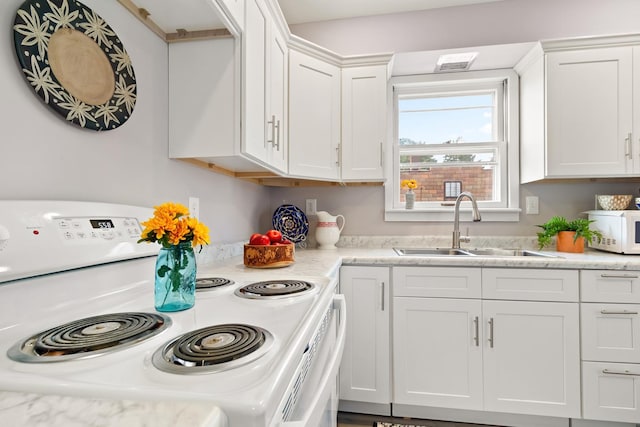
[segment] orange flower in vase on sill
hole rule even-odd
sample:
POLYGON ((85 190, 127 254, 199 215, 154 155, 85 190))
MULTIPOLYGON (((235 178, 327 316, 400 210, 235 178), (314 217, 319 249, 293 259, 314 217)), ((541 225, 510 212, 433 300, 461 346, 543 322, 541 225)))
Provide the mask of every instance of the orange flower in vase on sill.
POLYGON ((195 302, 196 262, 193 247, 209 243, 209 229, 195 218, 189 216, 189 211, 184 205, 173 203, 166 203, 155 207, 154 216, 143 223, 144 229, 138 242, 158 243, 162 245, 156 261, 154 295, 156 310, 162 312, 181 311, 192 307, 195 302))
POLYGON ((414 179, 405 179, 401 181, 401 188, 407 188, 407 192, 405 194, 405 209, 413 209, 415 202, 415 194, 413 190, 417 188, 417 181, 414 179))

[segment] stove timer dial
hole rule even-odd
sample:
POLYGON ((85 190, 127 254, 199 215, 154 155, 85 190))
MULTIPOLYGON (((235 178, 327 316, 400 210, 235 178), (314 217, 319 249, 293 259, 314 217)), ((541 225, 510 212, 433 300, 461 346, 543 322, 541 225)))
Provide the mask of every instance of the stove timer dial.
POLYGON ((8 244, 10 236, 9 230, 4 226, 0 224, 0 251, 4 249, 8 244))

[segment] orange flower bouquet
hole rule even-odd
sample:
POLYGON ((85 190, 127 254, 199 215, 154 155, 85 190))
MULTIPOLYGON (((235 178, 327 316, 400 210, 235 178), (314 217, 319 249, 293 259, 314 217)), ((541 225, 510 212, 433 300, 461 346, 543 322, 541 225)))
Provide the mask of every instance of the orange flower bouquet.
POLYGON ((188 209, 183 205, 175 203, 166 203, 155 207, 154 216, 143 223, 144 229, 138 242, 158 243, 162 245, 156 261, 155 280, 155 309, 164 312, 185 310, 193 306, 195 302, 195 292, 196 262, 193 247, 209 243, 209 229, 195 218, 190 217, 188 209))

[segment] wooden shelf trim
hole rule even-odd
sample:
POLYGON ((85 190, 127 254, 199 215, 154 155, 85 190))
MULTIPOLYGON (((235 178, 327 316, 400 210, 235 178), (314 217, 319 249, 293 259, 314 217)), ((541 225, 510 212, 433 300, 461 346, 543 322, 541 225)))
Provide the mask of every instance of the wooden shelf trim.
POLYGON ((338 187, 357 186, 361 187, 366 186, 382 186, 384 182, 338 182, 317 180, 288 177, 283 177, 272 172, 264 171, 236 172, 223 168, 212 163, 197 159, 189 158, 179 160, 209 171, 244 180, 258 185, 276 187, 310 187, 329 186, 338 187))
POLYGON ((139 20, 163 40, 168 43, 219 38, 227 38, 232 37, 231 33, 226 29, 216 29, 191 31, 184 29, 176 29, 176 33, 165 33, 163 29, 158 26, 151 18, 151 13, 147 10, 143 8, 139 8, 132 0, 117 0, 122 5, 139 20))

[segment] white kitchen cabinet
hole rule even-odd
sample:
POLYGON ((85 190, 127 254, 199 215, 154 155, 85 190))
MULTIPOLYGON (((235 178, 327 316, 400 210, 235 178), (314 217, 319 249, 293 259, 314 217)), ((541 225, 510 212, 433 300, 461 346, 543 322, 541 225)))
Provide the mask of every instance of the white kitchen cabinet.
POLYGON ((342 68, 342 131, 341 160, 342 179, 346 181, 352 180, 365 181, 384 181, 383 161, 386 136, 387 101, 386 97, 387 83, 387 65, 374 65, 342 68))
POLYGON ((582 387, 583 401, 583 418, 588 419, 625 422, 638 422, 640 418, 640 332, 639 275, 634 271, 582 270, 581 278, 582 387))
POLYGON ((580 383, 579 310, 577 300, 578 275, 577 271, 561 270, 394 267, 393 329, 394 403, 399 404, 560 417, 580 417, 580 383), (541 279, 539 294, 535 292, 534 279, 536 272, 541 279), (523 298, 533 301, 515 301, 519 289, 523 298), (548 302, 545 298, 554 301, 566 299, 573 302, 548 302), (511 300, 490 300, 508 296, 511 300))
POLYGON ((640 95, 635 87, 640 82, 637 59, 633 59, 634 46, 606 46, 617 41, 611 38, 607 40, 543 42, 539 45, 515 67, 520 75, 521 97, 520 115, 521 135, 521 158, 526 158, 527 162, 521 162, 521 183, 551 178, 621 177, 635 175, 640 171, 640 120, 636 118, 633 124, 632 108, 640 108, 640 95))
POLYGON ((558 269, 518 269, 496 268, 482 268, 482 297, 485 299, 518 300, 573 302, 579 302, 579 274, 578 270, 558 269))
POLYGON ((289 51, 289 175, 317 179, 340 180, 339 154, 341 119, 341 69, 335 65, 296 50, 289 51))
POLYGON ((351 410, 359 404, 366 405, 367 412, 389 415, 391 398, 390 391, 390 330, 389 271, 388 267, 343 266, 340 271, 340 292, 345 296, 348 316, 346 339, 340 371, 340 406, 342 410, 351 410))
POLYGON ((169 158, 200 158, 207 161, 219 158, 237 158, 236 167, 252 167, 251 162, 240 159, 240 108, 236 95, 234 82, 236 78, 235 48, 236 41, 232 38, 225 38, 174 43, 168 44, 169 54, 169 158))
POLYGON ((485 343, 483 356, 484 372, 484 408, 489 411, 576 418, 580 417, 579 309, 576 303, 505 301, 485 301, 482 306, 484 319, 485 343))
POLYGON ((480 326, 482 320, 481 301, 472 299, 394 297, 394 328, 393 341, 394 355, 393 359, 394 373, 394 404, 401 404, 477 410, 483 409, 482 332, 480 326))
POLYGON ((288 49, 284 38, 276 25, 264 0, 247 0, 245 4, 245 24, 242 38, 243 44, 243 113, 243 152, 248 156, 271 168, 287 173, 286 106, 286 97, 288 73, 288 49))
POLYGON ((238 28, 242 29, 244 26, 244 6, 245 0, 218 0, 218 1, 226 11, 227 15, 231 17, 235 22, 238 28))

